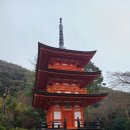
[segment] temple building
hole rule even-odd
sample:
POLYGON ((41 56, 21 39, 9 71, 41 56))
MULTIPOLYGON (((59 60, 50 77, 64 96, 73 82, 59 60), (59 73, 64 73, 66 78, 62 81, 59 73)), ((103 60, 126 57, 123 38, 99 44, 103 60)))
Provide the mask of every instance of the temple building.
POLYGON ((96 51, 79 51, 66 49, 64 46, 63 29, 62 20, 60 17, 59 34, 59 48, 51 47, 41 43, 38 43, 38 54, 36 68, 36 79, 35 86, 33 90, 33 102, 32 104, 34 108, 37 108, 42 109, 47 112, 47 127, 50 128, 60 128, 73 129, 77 129, 78 125, 77 120, 80 122, 84 121, 84 108, 88 106, 96 103, 101 100, 106 96, 107 96, 107 93, 99 94, 89 94, 88 89, 87 91, 87 86, 100 76, 101 76, 101 71, 90 71, 86 72, 85 73, 84 68, 89 62, 92 58, 95 55, 96 51))

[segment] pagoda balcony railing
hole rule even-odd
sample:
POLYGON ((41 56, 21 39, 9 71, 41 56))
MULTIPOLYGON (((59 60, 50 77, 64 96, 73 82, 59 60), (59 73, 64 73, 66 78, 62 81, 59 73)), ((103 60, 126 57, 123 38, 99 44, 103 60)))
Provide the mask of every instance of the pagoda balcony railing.
POLYGON ((41 128, 55 129, 66 129, 67 127, 65 119, 64 122, 60 121, 48 122, 42 122, 41 124, 41 128))
MULTIPOLYGON (((82 122, 78 117, 77 119, 77 125, 76 129, 83 130, 83 129, 90 130, 102 130, 101 126, 101 122, 99 121, 95 121, 91 122, 93 121, 89 122, 85 121, 82 120, 82 122)), ((65 119, 63 122, 59 121, 50 122, 46 123, 48 122, 42 122, 41 124, 41 128, 54 129, 67 129, 67 122, 65 119)))
POLYGON ((101 122, 99 121, 95 121, 91 122, 93 121, 89 122, 85 121, 80 121, 77 117, 77 128, 80 129, 93 130, 102 130, 101 126, 101 122))

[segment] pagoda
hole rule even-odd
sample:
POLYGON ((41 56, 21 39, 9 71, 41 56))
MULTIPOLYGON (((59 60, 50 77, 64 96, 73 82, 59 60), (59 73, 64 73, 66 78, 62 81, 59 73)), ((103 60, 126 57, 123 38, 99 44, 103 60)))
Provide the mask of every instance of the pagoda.
POLYGON ((62 19, 60 17, 59 34, 59 48, 51 47, 46 45, 39 42, 38 45, 38 54, 36 68, 36 77, 35 86, 33 90, 33 102, 32 104, 34 108, 38 108, 43 110, 46 111, 47 115, 47 127, 50 128, 62 128, 64 127, 68 129, 77 129, 78 127, 77 120, 81 123, 84 119, 84 108, 88 106, 96 103, 101 100, 106 96, 107 96, 107 93, 99 94, 89 94, 89 93, 86 87, 101 75, 101 71, 87 71, 89 72, 84 71, 84 68, 89 62, 92 58, 96 52, 97 51, 78 51, 66 49, 64 46, 63 31, 62 19))

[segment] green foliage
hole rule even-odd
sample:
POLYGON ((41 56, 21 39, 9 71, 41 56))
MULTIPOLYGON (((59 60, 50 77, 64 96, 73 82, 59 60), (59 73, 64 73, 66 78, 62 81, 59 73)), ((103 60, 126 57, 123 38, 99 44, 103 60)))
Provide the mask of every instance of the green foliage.
POLYGON ((28 96, 32 96, 32 89, 34 86, 35 77, 35 73, 32 71, 33 72, 29 71, 30 72, 26 73, 26 80, 25 84, 24 93, 28 96))
POLYGON ((0 130, 6 130, 6 128, 2 126, 0 126, 0 130))
MULTIPOLYGON (((90 86, 87 86, 89 93, 95 93, 99 91, 101 89, 102 85, 101 85, 103 81, 103 77, 101 76, 96 79, 90 84, 88 85, 90 86)), ((91 62, 89 62, 88 65, 87 64, 84 70, 87 72, 95 71, 99 71, 101 70, 97 67, 91 62)))
POLYGON ((129 130, 130 123, 129 118, 130 120, 130 94, 128 93, 118 91, 114 91, 114 92, 111 90, 107 98, 106 98, 100 102, 100 104, 87 107, 86 109, 85 116, 88 121, 93 121, 97 119, 98 118, 102 123, 104 130, 129 130))
POLYGON ((130 130, 130 119, 126 121, 125 126, 125 130, 130 130))
POLYGON ((3 100, 0 96, 0 111, 3 107, 3 100))
POLYGON ((0 122, 1 126, 6 127, 4 128, 9 129, 11 126, 12 128, 12 120, 10 116, 10 119, 7 115, 1 114, 0 115, 0 122))
POLYGON ((0 130, 6 129, 7 130, 32 130, 38 126, 40 121, 41 121, 41 117, 40 112, 36 110, 31 107, 32 101, 32 90, 34 83, 35 78, 34 73, 35 72, 29 71, 21 67, 20 66, 5 62, 0 60, 0 97, 1 95, 0 102, 0 130), (5 114, 4 116, 3 110, 3 106, 5 106, 5 114), (3 98, 3 94, 7 94, 4 96, 3 98))
POLYGON ((17 99, 13 97, 8 96, 6 100, 6 103, 7 109, 14 110, 17 105, 17 99))
POLYGON ((23 112, 27 109, 25 104, 24 104, 20 102, 19 101, 15 107, 15 111, 21 113, 19 112, 23 112))
POLYGON ((3 115, 1 121, 1 122, 3 125, 4 126, 8 126, 8 128, 16 127, 25 128, 31 129, 37 127, 40 121, 40 119, 39 112, 27 104, 25 104, 25 103, 18 100, 19 96, 21 96, 22 95, 17 96, 17 100, 16 97, 12 96, 8 96, 6 100, 6 115, 3 115))
POLYGON ((2 96, 5 90, 5 88, 8 88, 12 89, 12 94, 16 92, 18 92, 18 90, 23 88, 25 82, 26 72, 27 72, 29 71, 25 69, 20 66, 10 63, 5 62, 7 61, 1 61, 0 59, 0 95, 2 96))
POLYGON ((26 129, 20 128, 16 127, 18 128, 12 128, 9 130, 28 130, 26 129))
POLYGON ((125 130, 125 119, 124 119, 121 117, 118 116, 112 120, 111 121, 111 125, 109 125, 108 130, 125 130))
POLYGON ((90 61, 86 66, 84 70, 87 72, 88 71, 100 71, 100 69, 94 65, 95 64, 90 61))

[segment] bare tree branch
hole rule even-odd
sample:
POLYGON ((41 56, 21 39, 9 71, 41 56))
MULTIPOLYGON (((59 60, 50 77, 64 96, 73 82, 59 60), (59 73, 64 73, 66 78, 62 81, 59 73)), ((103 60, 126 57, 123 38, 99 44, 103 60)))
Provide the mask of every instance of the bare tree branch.
POLYGON ((108 76, 109 82, 110 85, 114 87, 112 88, 119 86, 124 86, 125 85, 130 86, 130 72, 108 72, 108 76))

